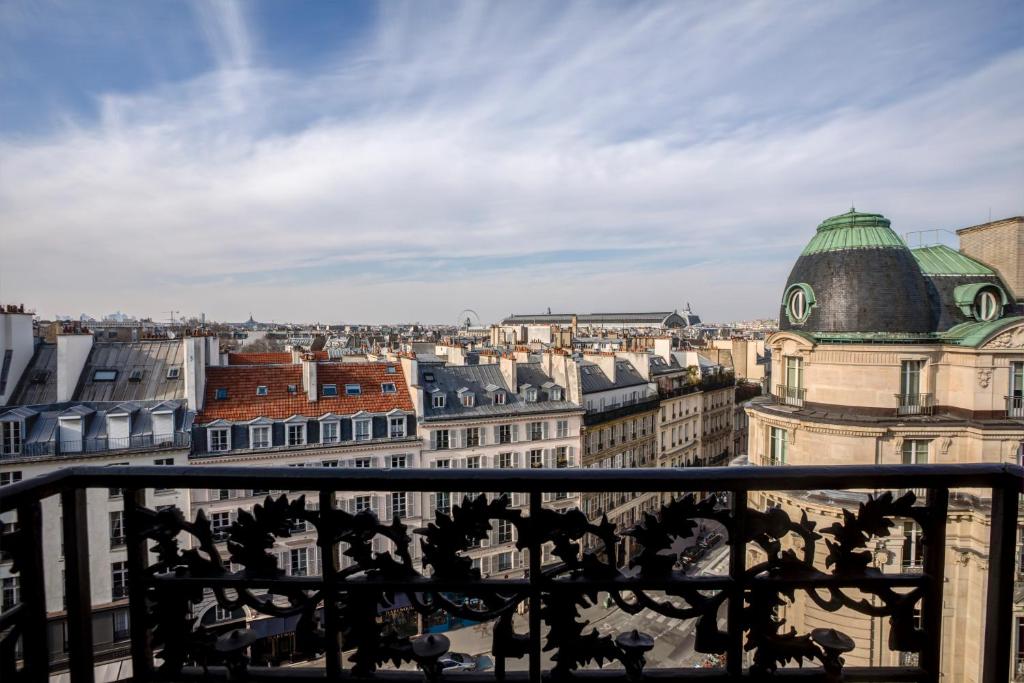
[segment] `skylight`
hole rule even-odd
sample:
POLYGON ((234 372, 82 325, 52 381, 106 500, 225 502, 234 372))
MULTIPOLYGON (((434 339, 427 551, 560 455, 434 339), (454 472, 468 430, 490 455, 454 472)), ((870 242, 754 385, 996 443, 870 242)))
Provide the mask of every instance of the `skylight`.
POLYGON ((112 382, 116 380, 118 372, 115 370, 95 370, 92 379, 95 382, 112 382))
POLYGON ((345 384, 345 394, 348 396, 357 396, 361 395, 361 386, 358 384, 345 384))
POLYGON ((325 397, 332 397, 338 395, 338 389, 336 384, 323 384, 322 387, 322 395, 325 397))
POLYGON ((219 388, 216 388, 215 393, 215 400, 226 400, 228 397, 228 389, 223 387, 219 388))
POLYGON ((434 382, 435 380, 434 374, 430 372, 426 372, 428 373, 424 373, 424 380, 428 382, 434 382))
POLYGON ((175 366, 168 368, 166 375, 166 379, 177 379, 180 374, 180 368, 175 366))
POLYGON ((393 382, 386 382, 381 384, 381 390, 383 394, 393 394, 397 392, 396 384, 393 382))
POLYGON ((259 385, 256 389, 256 396, 264 396, 268 395, 268 387, 264 385, 259 385))

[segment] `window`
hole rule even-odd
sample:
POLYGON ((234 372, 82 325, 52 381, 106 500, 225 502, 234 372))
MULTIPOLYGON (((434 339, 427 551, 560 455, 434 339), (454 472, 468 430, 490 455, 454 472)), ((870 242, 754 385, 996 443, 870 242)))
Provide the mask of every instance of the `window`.
POLYGON ((408 468, 408 457, 405 455, 395 455, 390 457, 390 466, 393 468, 408 468))
POLYGON ((463 407, 473 407, 475 399, 475 395, 470 392, 463 392, 461 396, 461 403, 463 407))
POLYGON ((407 516, 407 494, 404 492, 394 492, 390 494, 391 515, 393 519, 401 519, 407 516))
POLYGON ((498 543, 509 543, 513 541, 513 526, 510 521, 502 519, 497 521, 496 537, 498 543))
POLYGON ((226 400, 228 397, 228 389, 223 387, 215 389, 215 400, 226 400))
POLYGON ((212 489, 210 495, 210 500, 221 501, 228 500, 232 498, 232 493, 230 489, 212 489))
POLYGON ((113 641, 120 641, 128 640, 130 637, 130 614, 128 609, 119 609, 113 611, 113 641))
POLYGON ((450 514, 451 510, 451 496, 450 492, 438 492, 436 495, 436 501, 435 508, 436 512, 443 514, 450 514))
POLYGON ((902 458, 903 464, 928 464, 928 452, 929 440, 915 440, 909 439, 903 441, 902 448, 902 458))
POLYGON ((550 390, 550 399, 553 401, 558 401, 562 400, 562 391, 560 387, 555 387, 550 390))
POLYGON ((534 388, 529 388, 526 393, 526 402, 537 402, 538 391, 534 388))
POLYGON ((258 385, 256 388, 256 396, 268 396, 268 387, 264 385, 258 385))
POLYGON ((1007 409, 1008 417, 1024 418, 1024 362, 1020 361, 1011 361, 1010 367, 1009 392, 1007 398, 1007 409))
POLYGON ((372 468, 372 463, 370 458, 358 458, 353 461, 353 468, 372 468))
POLYGON ((306 441, 306 424, 290 424, 286 426, 286 442, 288 446, 292 446, 305 445, 306 441))
POLYGON ((544 437, 544 422, 532 422, 527 424, 527 430, 530 440, 533 441, 542 440, 544 437))
POLYGON ((327 468, 338 468, 339 464, 338 460, 325 460, 321 462, 321 466, 327 468))
POLYGON ((113 548, 123 546, 125 542, 125 536, 123 515, 123 511, 118 510, 109 512, 110 547, 113 548))
POLYGON ((353 420, 353 426, 354 440, 359 441, 370 440, 372 437, 372 419, 360 419, 356 420, 353 420))
POLYGON ((92 381, 97 382, 112 382, 116 380, 118 374, 117 370, 95 370, 92 377, 92 381))
POLYGON ((166 379, 171 380, 177 379, 180 375, 180 367, 175 366, 168 368, 166 375, 166 379))
POLYGON ((294 548, 289 551, 289 572, 291 576, 306 576, 308 572, 308 548, 294 548))
POLYGON ((558 468, 565 468, 569 466, 568 457, 568 447, 564 446, 555 448, 555 466, 558 468))
POLYGON ((1 607, 0 611, 6 611, 12 608, 20 602, 20 577, 15 576, 2 579, 2 600, 0 600, 1 607))
POLYGON ((5 350, 2 368, 0 368, 0 394, 6 393, 10 368, 12 362, 13 352, 12 348, 5 350))
POLYGON ((558 438, 565 438, 569 436, 569 424, 567 420, 558 420, 556 424, 556 433, 558 438))
POLYGON ((229 512, 217 512, 210 515, 210 525, 214 541, 218 542, 227 540, 231 523, 231 516, 229 512))
POLYGON ((345 384, 345 394, 348 396, 357 396, 361 395, 361 386, 358 384, 345 384))
POLYGON ((22 471, 8 471, 6 472, 0 472, 0 486, 5 486, 22 480, 22 471))
POLYGON ((770 435, 770 455, 769 464, 774 465, 782 465, 786 463, 787 445, 787 433, 785 429, 772 427, 770 435))
POLYGON ((512 443, 512 425, 506 424, 498 426, 498 442, 501 444, 505 444, 512 443))
POLYGON ((531 468, 542 468, 544 463, 543 460, 543 449, 534 449, 529 451, 529 463, 531 468))
POLYGON ((336 421, 329 421, 320 423, 321 439, 321 443, 327 444, 330 443, 336 443, 340 440, 339 429, 339 423, 336 421))
POLYGON ((433 464, 433 468, 448 469, 451 467, 451 460, 447 458, 443 459, 437 459, 433 464))
POLYGON ((364 511, 370 511, 372 508, 371 496, 365 495, 355 496, 353 508, 356 513, 364 511))
POLYGON ((432 395, 432 407, 436 409, 443 408, 445 407, 445 395, 439 392, 432 395))
POLYGON ((803 385, 803 360, 801 357, 785 356, 785 375, 787 387, 793 389, 800 389, 803 385))
POLYGON ((1002 307, 996 292, 989 289, 981 291, 978 295, 975 302, 974 311, 975 317, 981 321, 990 321, 998 317, 1002 307))
POLYGON ((919 525, 913 521, 905 521, 903 525, 904 537, 902 559, 902 568, 905 569, 922 567, 923 563, 923 544, 921 543, 922 531, 919 525))
POLYGON ((434 431, 435 441, 435 448, 438 450, 446 450, 450 448, 450 439, 449 430, 445 429, 434 431))
POLYGON ((498 468, 507 469, 513 467, 513 453, 499 453, 497 457, 497 464, 498 468))
POLYGON ((481 466, 481 456, 471 456, 467 458, 466 465, 467 469, 479 469, 481 466))
POLYGON ((913 396, 916 398, 921 393, 921 371, 923 367, 924 361, 918 360, 906 360, 901 362, 901 394, 906 397, 913 396))
POLYGON ((494 404, 499 405, 506 405, 506 395, 504 391, 499 391, 494 394, 494 404))
POLYGON ((322 397, 333 397, 338 395, 338 390, 336 384, 322 384, 322 397))
POLYGON ((496 563, 497 572, 508 571, 512 569, 512 552, 504 552, 499 554, 495 557, 496 563))
POLYGON ((424 381, 429 382, 434 382, 435 380, 434 374, 431 372, 427 372, 423 374, 424 378, 424 381))
POLYGON ((407 420, 405 416, 393 416, 389 418, 389 437, 393 439, 398 438, 404 438, 406 435, 406 426, 407 420))
POLYGON ((393 394, 397 393, 397 388, 395 382, 386 382, 381 384, 381 390, 382 394, 393 394))
POLYGON ((480 447, 480 427, 471 427, 466 429, 466 440, 465 447, 480 447))
POLYGON ((396 372, 395 366, 391 365, 388 365, 386 369, 387 374, 395 374, 396 372))
POLYGON ((802 283, 792 285, 787 291, 785 301, 786 307, 785 312, 790 322, 798 324, 806 321, 815 302, 813 292, 809 286, 802 283))
POLYGON ((295 384, 288 384, 287 387, 287 392, 292 395, 297 394, 297 385, 295 384))
POLYGON ((112 588, 111 595, 114 600, 126 598, 128 595, 128 571, 127 562, 113 562, 111 565, 111 572, 112 588))

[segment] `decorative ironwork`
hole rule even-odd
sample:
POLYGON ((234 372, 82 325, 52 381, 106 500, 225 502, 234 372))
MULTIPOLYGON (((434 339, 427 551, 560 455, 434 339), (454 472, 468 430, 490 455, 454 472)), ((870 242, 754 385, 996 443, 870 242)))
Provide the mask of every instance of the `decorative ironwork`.
MULTIPOLYGON (((400 672, 378 672, 382 666, 416 662, 427 681, 439 680, 448 643, 444 636, 403 637, 388 629, 377 618, 380 608, 407 601, 424 618, 438 613, 492 623, 496 679, 511 679, 505 660, 529 657, 532 671, 539 670, 542 652, 551 652, 553 679, 586 676, 589 669, 617 662, 623 680, 642 680, 653 640, 644 633, 601 634, 582 617, 581 610, 597 604, 602 593, 630 615, 646 610, 672 618, 695 619, 695 651, 727 657, 725 675, 772 675, 784 680, 792 665, 820 665, 825 680, 858 680, 858 669, 844 668, 842 655, 855 645, 848 636, 827 628, 800 634, 779 616, 800 590, 824 611, 844 609, 890 620, 890 647, 914 666, 886 669, 898 680, 932 680, 937 670, 939 636, 915 626, 915 608, 928 615, 941 608, 944 535, 949 485, 989 486, 1001 512, 1015 506, 1022 478, 1019 468, 897 468, 844 468, 838 477, 824 468, 761 468, 653 471, 518 472, 510 476, 500 472, 350 471, 287 472, 212 468, 203 472, 203 488, 235 478, 254 487, 320 492, 315 506, 302 493, 269 497, 249 510, 240 508, 227 532, 226 551, 202 510, 190 521, 178 508, 149 509, 141 505, 140 485, 188 488, 190 475, 159 468, 74 468, 35 487, 29 481, 13 486, 0 511, 18 510, 20 526, 1 540, 30 589, 22 604, 0 615, 0 675, 32 681, 41 663, 32 640, 19 666, 13 639, 31 637, 40 627, 41 564, 39 499, 59 492, 69 505, 85 505, 85 487, 124 487, 129 552, 140 571, 131 577, 134 679, 156 678, 203 678, 220 666, 228 677, 259 679, 265 669, 250 662, 248 651, 258 635, 251 627, 219 632, 204 625, 193 607, 213 602, 223 610, 293 619, 299 651, 324 657, 327 671, 412 679, 400 672), (524 491, 530 498, 530 514, 511 506, 507 495, 468 497, 414 531, 397 518, 385 524, 370 509, 353 513, 336 508, 336 491, 454 489, 469 478, 477 489, 524 491), (580 510, 544 508, 542 493, 568 488, 590 491, 613 489, 731 491, 732 506, 721 505, 717 496, 686 495, 666 503, 630 529, 619 529, 605 518, 590 521, 580 510), (804 512, 796 521, 783 508, 756 509, 747 505, 747 490, 814 489, 837 484, 861 487, 871 482, 899 489, 913 481, 929 491, 923 505, 913 493, 870 495, 829 526, 820 529, 804 512), (483 578, 468 555, 498 522, 515 528, 516 549, 530 553, 530 569, 522 579, 483 578), (874 544, 906 519, 922 527, 925 552, 922 574, 885 574, 875 565, 874 544), (706 524, 723 530, 732 568, 726 576, 691 576, 677 563, 677 552, 706 524), (324 568, 318 576, 288 576, 273 551, 299 527, 314 529, 324 568), (529 606, 530 631, 516 633, 513 615, 529 606), (627 567, 618 567, 622 545, 627 537, 636 547, 627 567), (540 562, 544 547, 550 549, 550 562, 540 562), (718 626, 727 604, 727 627, 718 626), (420 562, 414 561, 413 543, 418 543, 420 562), (352 562, 340 569, 342 555, 352 562)), ((1012 581, 1013 562, 1000 557, 993 573, 994 582, 1012 581)), ((70 545, 72 556, 81 552, 82 533, 70 545)), ((1005 535, 1004 520, 992 532, 1005 535)), ((994 607, 989 618, 1003 618, 994 607)))

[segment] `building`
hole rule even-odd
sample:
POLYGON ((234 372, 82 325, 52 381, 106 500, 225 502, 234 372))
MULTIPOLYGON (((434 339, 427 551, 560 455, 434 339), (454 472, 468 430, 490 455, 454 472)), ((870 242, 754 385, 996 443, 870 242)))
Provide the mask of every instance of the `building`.
MULTIPOLYGON (((748 407, 750 461, 766 465, 813 465, 957 463, 1020 463, 1024 431, 1024 327, 1018 277, 1022 261, 1021 218, 961 229, 962 250, 936 245, 909 250, 882 215, 851 212, 823 221, 795 264, 782 294, 779 332, 771 336, 773 396, 752 399, 748 407)), ((982 610, 985 604, 990 500, 977 492, 963 491, 950 497, 944 578, 957 589, 946 597, 941 619, 944 681, 978 681, 981 675, 982 610)), ((786 624, 803 633, 820 626, 836 627, 853 637, 859 647, 845 656, 849 665, 888 665, 912 660, 912 655, 888 650, 889 621, 849 611, 829 612, 799 593, 785 613, 786 624)), ((751 504, 782 506, 796 520, 804 511, 820 530, 865 499, 865 494, 820 491, 764 496, 751 504)), ((922 549, 921 529, 910 519, 872 541, 872 564, 885 573, 920 572, 922 549)), ((1014 638, 1018 665, 1024 661, 1024 610, 1018 589, 1014 638)))
MULTIPOLYGON (((417 419, 401 364, 390 362, 343 363, 319 360, 310 352, 292 364, 290 353, 286 363, 236 364, 248 355, 235 353, 232 365, 208 368, 203 402, 192 429, 193 449, 190 464, 194 466, 221 465, 365 468, 420 468, 421 444, 417 431, 417 419)), ((255 657, 274 664, 288 661, 295 649, 294 620, 259 615, 246 607, 231 613, 220 608, 211 593, 195 610, 201 623, 218 630, 248 624, 262 637, 254 647, 255 657)), ((235 488, 193 491, 192 513, 204 512, 221 544, 228 540, 228 531, 241 510, 250 511, 281 492, 235 488)), ((371 511, 388 524, 399 519, 414 529, 422 524, 423 497, 403 492, 377 491, 335 495, 336 508, 352 513, 371 511)), ((314 530, 302 519, 294 519, 288 536, 277 540, 271 552, 277 556, 279 568, 288 576, 313 576, 321 574, 323 559, 316 544, 314 530)), ((402 609, 385 616, 398 622, 395 627, 414 634, 418 624, 402 609)), ((342 571, 353 563, 349 555, 339 554, 338 565, 342 571)), ((383 539, 377 539, 373 548, 380 552, 394 549, 383 539)), ((319 509, 316 493, 307 495, 306 508, 319 509)), ((419 563, 419 547, 411 546, 412 560, 419 563)))
POLYGON ((524 314, 510 315, 491 328, 491 346, 512 346, 537 342, 565 348, 578 336, 610 331, 614 332, 631 331, 643 334, 661 333, 667 330, 679 330, 700 325, 700 319, 688 306, 684 311, 643 312, 635 313, 551 314, 524 314))
MULTIPOLYGON (((553 379, 540 362, 530 362, 527 355, 485 356, 480 365, 449 365, 437 362, 421 362, 415 355, 407 354, 400 357, 420 425, 423 444, 422 466, 430 468, 508 469, 527 468, 578 468, 583 409, 568 397, 568 386, 553 379)), ((515 548, 516 531, 512 524, 504 521, 495 523, 489 535, 468 553, 483 576, 522 576, 528 564, 522 552, 515 548)), ((432 519, 437 511, 450 514, 452 506, 481 495, 477 491, 433 492, 424 503, 424 520, 432 519)), ((545 495, 544 503, 559 509, 579 506, 579 495, 569 491, 545 495)), ((524 511, 529 501, 521 493, 509 494, 509 504, 524 511)), ((545 551, 544 563, 551 559, 545 551)))

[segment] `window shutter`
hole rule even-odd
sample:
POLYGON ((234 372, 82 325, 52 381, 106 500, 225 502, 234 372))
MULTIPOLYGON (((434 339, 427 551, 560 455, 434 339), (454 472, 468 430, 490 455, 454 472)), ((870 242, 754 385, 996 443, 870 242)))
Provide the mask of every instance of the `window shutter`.
POLYGON ((500 425, 496 425, 493 429, 493 438, 494 436, 493 443, 500 443, 500 425))
POLYGON ((488 533, 488 542, 490 546, 494 546, 499 545, 498 539, 498 535, 496 526, 496 522, 492 521, 492 526, 488 533))
POLYGON ((512 455, 513 468, 518 468, 522 467, 521 458, 521 454, 518 452, 514 452, 512 455))
POLYGON ((430 450, 437 450, 437 430, 430 430, 430 450))
POLYGON ((512 442, 519 442, 519 424, 513 424, 511 428, 512 438, 512 442))
POLYGON ((512 568, 517 569, 521 566, 521 562, 520 553, 517 551, 512 551, 511 555, 512 559, 512 568))
POLYGON ((465 458, 460 458, 458 459, 457 460, 457 467, 463 469, 467 468, 467 459, 465 458))
POLYGON ((438 495, 435 491, 429 494, 428 503, 429 509, 424 511, 424 519, 431 519, 435 518, 438 505, 438 495))
POLYGON ((491 456, 485 455, 480 455, 480 467, 485 469, 491 467, 491 456))
POLYGON ((487 444, 487 440, 486 436, 487 432, 486 428, 480 427, 478 431, 479 435, 479 443, 482 447, 487 444))
POLYGON ((542 424, 542 439, 549 439, 549 422, 545 420, 542 424))
POLYGON ((490 575, 491 567, 491 560, 490 556, 486 556, 481 558, 480 565, 480 569, 482 577, 486 578, 490 575))
POLYGON ((381 501, 379 507, 381 511, 380 518, 386 522, 390 522, 392 517, 391 500, 390 494, 381 497, 381 501))
POLYGON ((522 507, 524 504, 524 500, 525 494, 518 492, 512 492, 512 507, 522 507))
POLYGON ((382 501, 380 496, 370 496, 370 507, 371 511, 378 515, 379 518, 381 514, 382 501))
POLYGON ((568 467, 576 467, 576 454, 574 446, 569 446, 567 450, 568 454, 568 467))
POLYGON ((480 547, 485 548, 490 547, 491 543, 491 532, 489 531, 485 537, 480 540, 480 547))
POLYGON ((553 454, 551 449, 543 449, 543 464, 544 468, 549 469, 554 467, 553 458, 553 454))
POLYGON ((420 492, 410 492, 406 494, 407 516, 411 518, 418 517, 419 507, 420 492))

